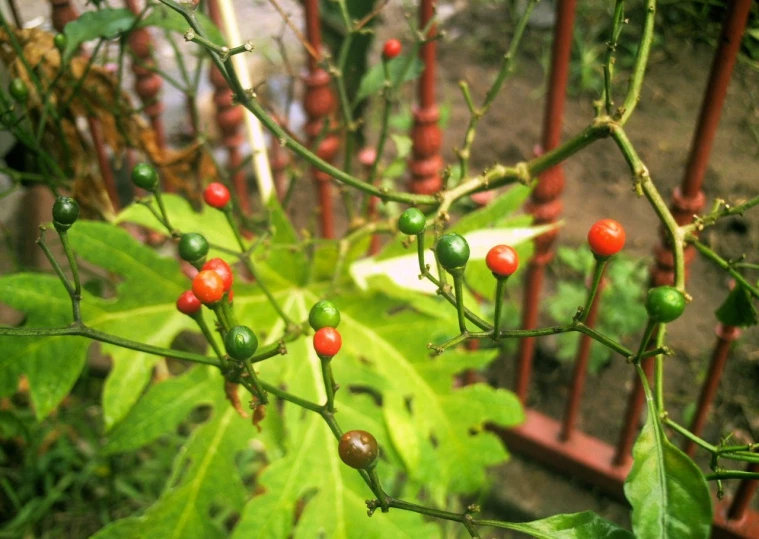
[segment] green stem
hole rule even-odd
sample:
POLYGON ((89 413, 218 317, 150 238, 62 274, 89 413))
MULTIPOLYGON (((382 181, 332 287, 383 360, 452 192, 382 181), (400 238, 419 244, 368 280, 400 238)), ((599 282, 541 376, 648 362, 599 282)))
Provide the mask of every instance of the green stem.
MULTIPOLYGON (((657 409, 660 415, 665 412, 664 395, 664 363, 662 354, 656 354, 654 357, 655 367, 654 376, 655 376, 654 380, 656 392, 656 403, 657 409)), ((656 338, 656 348, 659 349, 663 348, 666 334, 666 324, 659 324, 659 327, 656 338)))
POLYGON ((614 54, 623 26, 625 20, 624 15, 624 0, 616 0, 613 18, 613 23, 610 40, 607 44, 607 50, 603 68, 604 74, 604 99, 606 114, 611 115, 613 106, 612 85, 614 54))
POLYGON ((704 449, 713 454, 717 452, 717 447, 709 443, 692 433, 687 429, 671 419, 666 415, 662 420, 663 424, 669 427, 689 440, 695 443, 704 449))
POLYGON ((382 512, 389 512, 389 502, 387 494, 383 490, 379 480, 375 467, 370 467, 366 472, 371 482, 371 487, 379 502, 382 512))
POLYGON ((590 312, 602 279, 604 272, 609 260, 609 257, 596 257, 595 260, 594 274, 593 281, 582 312, 579 318, 579 322, 585 322, 590 312))
POLYGON ((283 355, 287 353, 287 350, 284 344, 284 341, 279 341, 281 342, 275 344, 253 356, 250 359, 251 365, 279 355, 283 355))
POLYGON ((643 334, 643 337, 639 345, 638 351, 635 355, 632 360, 635 365, 639 364, 641 356, 642 356, 658 323, 654 319, 649 318, 643 334))
POLYGON ((171 235, 174 236, 176 232, 171 225, 161 194, 160 187, 157 187, 153 194, 157 203, 159 207, 160 212, 163 218, 163 223, 166 227, 171 235))
POLYGON ((726 271, 747 291, 755 298, 759 298, 759 289, 748 282, 744 276, 732 266, 733 265, 718 255, 712 250, 693 236, 688 236, 687 241, 695 247, 697 251, 721 268, 726 271))
POLYGON ((458 317, 459 328, 462 334, 467 333, 466 322, 465 324, 466 318, 464 308, 463 285, 463 276, 464 268, 456 268, 450 272, 453 278, 457 311, 458 317))
POLYGON ((616 127, 612 132, 612 136, 627 162, 634 176, 636 184, 636 189, 644 194, 662 223, 673 252, 675 279, 675 286, 680 292, 685 292, 684 254, 683 245, 684 237, 667 204, 662 197, 651 179, 648 169, 638 155, 622 127, 616 127))
POLYGON ((651 46, 654 36, 654 29, 656 6, 656 0, 646 0, 646 16, 633 70, 630 80, 627 95, 619 113, 619 122, 622 126, 627 122, 635 108, 639 99, 651 46))
POLYGON ((494 305, 493 340, 496 341, 500 339, 500 321, 502 309, 504 289, 507 279, 508 278, 496 277, 496 285, 494 301, 494 305))
POLYGON ((255 395, 258 399, 260 404, 268 404, 268 397, 267 393, 264 389, 261 382, 258 377, 253 368, 250 358, 244 360, 243 363, 252 383, 256 393, 255 395))
POLYGON ((72 296, 71 296, 74 319, 77 322, 81 322, 81 313, 80 309, 81 295, 81 286, 77 262, 72 248, 70 245, 68 236, 66 230, 57 230, 63 247, 69 263, 74 283, 74 288, 72 296))
POLYGON ((759 479, 759 473, 739 470, 727 470, 705 475, 706 480, 710 481, 726 479, 740 479, 755 480, 759 479))
POLYGON ((208 342, 222 363, 226 363, 225 354, 223 353, 206 322, 201 311, 196 314, 193 318, 208 342))
POLYGON ((322 408, 319 404, 303 399, 262 380, 260 380, 260 384, 263 389, 278 398, 292 403, 303 408, 321 415, 322 408))
POLYGON ((65 327, 39 328, 0 328, 0 336, 31 337, 80 336, 130 349, 155 355, 167 357, 220 367, 221 365, 218 359, 192 353, 154 346, 123 338, 96 330, 85 325, 76 323, 65 327))
POLYGON ((327 397, 326 408, 328 412, 333 414, 335 413, 334 398, 335 385, 331 365, 331 357, 320 357, 321 367, 323 380, 327 397))

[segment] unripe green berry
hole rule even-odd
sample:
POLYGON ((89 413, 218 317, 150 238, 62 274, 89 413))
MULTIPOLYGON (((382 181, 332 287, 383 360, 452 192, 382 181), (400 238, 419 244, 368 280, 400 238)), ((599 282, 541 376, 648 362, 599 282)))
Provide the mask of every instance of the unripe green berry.
POLYGON ((206 239, 202 234, 196 233, 186 233, 181 236, 178 246, 178 251, 181 258, 186 261, 194 265, 202 265, 209 250, 209 245, 206 239))
POLYGON ((470 256, 470 249, 468 243, 465 238, 458 234, 454 233, 449 233, 440 237, 435 248, 438 261, 443 268, 449 271, 459 268, 463 268, 466 264, 470 256))
POLYGON ((131 176, 132 181, 136 186, 149 191, 155 191, 158 186, 159 179, 156 171, 153 166, 147 163, 139 163, 133 168, 131 176))
POLYGON ((398 221, 398 226, 401 232, 407 235, 416 235, 421 233, 424 231, 426 224, 426 219, 423 213, 418 208, 409 208, 402 213, 398 221))
POLYGON ((258 339, 251 329, 245 326, 239 325, 230 329, 224 337, 224 344, 228 355, 234 359, 241 361, 248 359, 253 355, 258 347, 258 339))
POLYGON ((68 230, 75 222, 79 215, 79 205, 73 198, 62 196, 58 196, 52 208, 53 223, 56 229, 60 232, 68 230))

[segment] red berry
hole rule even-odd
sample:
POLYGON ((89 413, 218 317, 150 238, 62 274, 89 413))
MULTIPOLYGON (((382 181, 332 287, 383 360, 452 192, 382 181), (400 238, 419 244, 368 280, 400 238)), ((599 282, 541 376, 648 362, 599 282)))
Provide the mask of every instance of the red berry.
POLYGON ((385 43, 383 47, 383 55, 385 59, 389 60, 394 58, 398 56, 402 50, 402 46, 399 40, 395 39, 388 39, 385 43))
POLYGON ((217 302, 222 299, 224 292, 224 283, 221 276, 215 271, 209 270, 199 271, 193 280, 192 285, 192 291, 197 298, 205 304, 209 304, 217 302))
POLYGON ((224 287, 224 292, 230 291, 234 280, 231 268, 225 261, 219 258, 214 258, 209 260, 202 266, 202 270, 208 270, 215 271, 222 279, 224 287))
POLYGON ((341 347, 342 341, 340 333, 336 329, 329 327, 323 327, 314 333, 313 345, 316 352, 319 356, 326 357, 333 357, 338 353, 341 347))
POLYGON ((496 245, 490 249, 486 256, 486 265, 495 276, 500 277, 508 277, 517 271, 519 263, 517 252, 511 246, 505 245, 496 245))
POLYGON ((222 209, 227 205, 230 200, 230 193, 226 186, 217 182, 213 182, 207 186, 203 194, 204 199, 207 204, 217 209, 222 209))
POLYGON ((195 314, 201 310, 202 304, 192 291, 189 290, 182 293, 176 301, 176 306, 179 311, 184 314, 189 315, 195 314))
POLYGON ((617 221, 610 219, 602 219, 593 224, 589 230, 587 238, 592 252, 599 257, 606 257, 611 256, 619 252, 624 247, 626 235, 623 226, 617 221))

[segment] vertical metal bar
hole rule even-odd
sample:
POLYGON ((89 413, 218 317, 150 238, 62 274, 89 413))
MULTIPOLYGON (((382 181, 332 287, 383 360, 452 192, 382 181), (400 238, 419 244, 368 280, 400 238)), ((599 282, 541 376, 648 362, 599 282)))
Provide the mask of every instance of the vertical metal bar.
MULTIPOLYGON (((734 0, 729 4, 726 19, 723 24, 719 45, 715 53, 709 80, 691 149, 689 161, 680 187, 674 191, 670 208, 678 224, 690 223, 694 214, 699 213, 705 204, 705 197, 701 189, 706 168, 733 69, 739 49, 742 35, 746 25, 752 0, 734 0)), ((629 456, 643 403, 643 391, 639 380, 636 375, 633 391, 628 402, 627 419, 619 440, 614 462, 618 464, 625 461, 629 456)), ((665 235, 661 232, 661 243, 655 250, 656 265, 651 269, 651 281, 654 286, 669 285, 674 281, 674 260, 665 235)), ((686 277, 688 267, 696 253, 691 247, 685 250, 686 277)))
MULTIPOLYGON (((720 323, 715 330, 717 341, 712 356, 708 373, 702 386, 695 414, 689 428, 692 433, 699 436, 705 423, 711 403, 714 399, 724 367, 729 356, 731 343, 740 336, 740 330, 733 326, 726 326, 720 323)), ((682 449, 691 457, 695 453, 696 444, 686 438, 682 449)))
MULTIPOLYGON (((420 55, 424 68, 418 82, 418 104, 413 111, 414 125, 412 129, 412 155, 410 163, 411 178, 409 188, 412 193, 421 194, 434 194, 442 188, 441 173, 443 162, 440 152, 442 144, 442 132, 439 126, 440 115, 435 98, 436 41, 433 37, 437 31, 436 24, 429 28, 426 38, 429 40, 420 48, 420 55)), ((436 2, 432 0, 422 0, 420 4, 419 17, 419 27, 424 29, 434 16, 436 2)))
MULTIPOLYGON (((361 164, 365 182, 369 178, 374 162, 377 156, 377 152, 375 148, 368 146, 359 151, 358 159, 361 164)), ((379 199, 372 195, 369 200, 367 210, 368 210, 367 219, 371 221, 376 220, 378 213, 377 206, 379 199)), ((370 241, 370 245, 367 252, 370 257, 378 253, 380 248, 380 238, 378 234, 373 234, 370 241)))
MULTIPOLYGON (((759 485, 759 481, 750 479, 743 479, 740 483, 727 513, 728 520, 739 521, 743 519, 748 508, 752 497, 759 485)), ((747 471, 752 472, 759 472, 759 464, 752 463, 747 466, 747 471)))
POLYGON ((711 151, 731 77, 747 22, 752 0, 734 0, 728 3, 728 11, 723 25, 718 47, 713 62, 708 85, 691 147, 691 151, 681 189, 685 197, 691 198, 697 196, 701 188, 709 160, 711 151))
MULTIPOLYGON (((575 0, 559 0, 556 5, 556 24, 552 50, 551 67, 544 120, 542 151, 548 151, 558 146, 562 127, 576 4, 575 0)), ((545 266, 553 256, 553 244, 559 232, 554 230, 537 238, 535 254, 529 263, 526 288, 523 300, 522 325, 523 329, 534 329, 537 324, 540 292, 542 287, 545 266)), ((560 165, 548 170, 542 174, 528 204, 527 208, 534 217, 535 224, 546 224, 555 222, 562 211, 562 203, 559 197, 564 187, 564 174, 560 165)), ((515 390, 522 403, 526 400, 531 372, 535 340, 531 338, 524 338, 520 342, 515 390)))
MULTIPOLYGON (((215 119, 222 138, 222 143, 227 151, 227 168, 230 172, 234 171, 231 180, 240 202, 240 209, 244 215, 251 211, 249 194, 245 175, 241 167, 242 159, 240 147, 244 139, 242 128, 245 113, 243 107, 234 103, 233 93, 217 66, 212 65, 210 71, 210 79, 214 89, 213 99, 216 109, 215 119)), ((223 28, 222 16, 216 0, 208 0, 207 4, 209 16, 218 27, 223 28)))
MULTIPOLYGON (((579 410, 585 380, 590 349, 593 341, 588 335, 582 334, 579 343, 574 365, 573 374, 569 397, 562 424, 562 429, 560 435, 560 440, 564 442, 569 441, 572 435, 579 410)), ((601 296, 605 285, 605 280, 602 276, 597 293, 589 309, 585 324, 590 327, 594 327, 596 323, 601 296)))
MULTIPOLYGON (((309 71, 305 78, 306 89, 304 103, 307 119, 305 130, 312 146, 318 139, 322 139, 314 153, 324 160, 330 162, 334 159, 339 149, 339 138, 334 132, 330 132, 333 126, 331 119, 336 106, 336 99, 331 87, 330 75, 319 66, 319 60, 308 54, 309 71)), ((312 167, 312 175, 317 191, 321 214, 321 233, 324 238, 334 238, 332 179, 328 174, 312 167)), ((319 54, 322 48, 318 0, 305 0, 306 37, 312 48, 319 54)))

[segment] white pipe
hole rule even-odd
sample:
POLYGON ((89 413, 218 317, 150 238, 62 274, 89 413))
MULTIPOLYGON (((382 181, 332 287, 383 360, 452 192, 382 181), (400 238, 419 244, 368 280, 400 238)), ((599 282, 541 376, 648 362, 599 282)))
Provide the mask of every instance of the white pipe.
MULTIPOLYGON (((251 112, 246 110, 244 117, 253 157, 252 161, 258 184, 260 196, 263 203, 267 203, 274 192, 274 186, 268 158, 268 152, 261 124, 251 112)), ((231 0, 217 0, 222 20, 223 31, 229 43, 235 46, 242 44, 236 18, 236 14, 231 0)), ((242 86, 247 89, 252 87, 250 75, 244 53, 232 56, 232 63, 242 86)))

